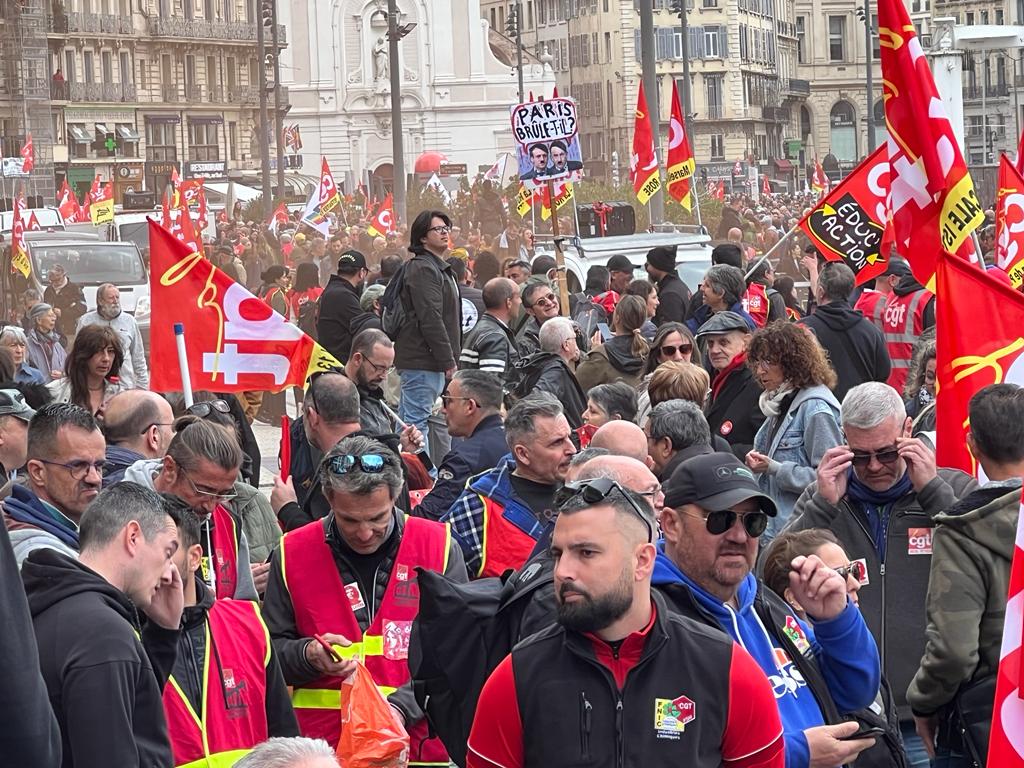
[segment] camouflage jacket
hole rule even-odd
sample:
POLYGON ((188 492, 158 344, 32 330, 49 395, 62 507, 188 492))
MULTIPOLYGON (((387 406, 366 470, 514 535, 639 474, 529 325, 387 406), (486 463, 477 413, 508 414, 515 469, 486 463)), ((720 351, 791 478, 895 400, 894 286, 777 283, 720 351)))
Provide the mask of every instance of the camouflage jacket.
POLYGON ((994 673, 998 666, 1010 572, 1021 500, 1020 481, 1015 485, 1004 483, 990 485, 973 491, 948 510, 936 516, 932 545, 932 560, 927 601, 926 647, 920 666, 908 689, 907 698, 915 714, 926 716, 943 709, 952 702, 959 688, 966 683, 994 673))

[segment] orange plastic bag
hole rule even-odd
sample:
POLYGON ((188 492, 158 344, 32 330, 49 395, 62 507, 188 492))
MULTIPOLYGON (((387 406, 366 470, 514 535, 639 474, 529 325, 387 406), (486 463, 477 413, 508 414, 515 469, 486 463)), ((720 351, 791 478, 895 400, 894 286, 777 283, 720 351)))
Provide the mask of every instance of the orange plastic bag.
POLYGON ((356 671, 343 682, 341 688, 341 735, 336 752, 343 768, 404 768, 408 765, 409 736, 397 718, 396 714, 377 688, 371 676, 362 663, 358 663, 356 671))

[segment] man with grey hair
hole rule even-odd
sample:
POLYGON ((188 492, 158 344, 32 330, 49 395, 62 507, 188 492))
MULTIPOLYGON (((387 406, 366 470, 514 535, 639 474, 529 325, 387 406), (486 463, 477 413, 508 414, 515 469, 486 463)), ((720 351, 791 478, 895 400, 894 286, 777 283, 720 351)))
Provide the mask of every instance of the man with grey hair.
POLYGON ((507 568, 519 568, 529 557, 550 519, 554 496, 563 483, 575 450, 571 437, 571 430, 560 403, 550 394, 538 393, 520 401, 509 411, 505 424, 506 439, 510 453, 496 467, 473 478, 442 519, 451 524, 452 536, 462 548, 470 575, 475 578, 502 574, 507 568))
POLYGON ((350 329, 353 339, 363 331, 369 329, 382 329, 381 316, 382 311, 380 303, 387 286, 379 284, 371 284, 364 289, 359 299, 360 313, 353 318, 350 323, 350 329))
POLYGON ((911 437, 911 424, 899 393, 885 383, 869 382, 850 389, 843 401, 840 420, 848 443, 826 451, 817 469, 817 478, 798 499, 788 531, 825 527, 834 533, 851 560, 863 562, 865 575, 859 597, 860 608, 877 643, 898 706, 904 739, 913 766, 915 753, 922 749, 906 699, 906 690, 917 668, 925 647, 925 607, 931 560, 931 537, 935 516, 978 487, 974 478, 956 469, 937 469, 934 454, 921 440, 911 437))
POLYGON ((64 765, 169 766, 173 764, 161 693, 175 659, 178 630, 184 603, 182 580, 172 559, 179 547, 176 514, 155 492, 133 483, 121 483, 100 493, 84 512, 79 528, 80 552, 78 560, 51 549, 35 550, 24 563, 22 576, 36 635, 40 667, 61 732, 64 765), (145 627, 140 626, 139 610, 148 617, 145 627))
POLYGON ((662 482, 667 482, 678 465, 690 457, 712 452, 710 430, 706 419, 699 406, 689 401, 677 399, 660 403, 653 409, 644 429, 647 436, 649 454, 653 463, 653 469, 662 482))
POLYGON ((331 510, 327 516, 286 534, 274 555, 263 611, 286 682, 294 687, 293 702, 302 735, 323 739, 336 748, 340 735, 340 684, 354 670, 354 658, 361 658, 378 685, 397 689, 387 698, 408 729, 412 740, 411 764, 448 762, 439 740, 428 736, 425 718, 413 695, 407 660, 410 629, 418 611, 417 567, 443 573, 452 581, 465 582, 466 572, 461 552, 442 524, 401 514, 394 504, 403 486, 401 459, 381 442, 363 436, 349 436, 328 450, 320 467, 320 481, 331 510))
POLYGON ((304 737, 277 737, 269 739, 256 747, 234 764, 234 768, 338 768, 339 764, 334 750, 323 739, 312 739, 304 737))
POLYGON ((535 392, 547 392, 564 405, 565 416, 574 430, 583 425, 582 415, 586 407, 586 397, 574 374, 574 366, 581 356, 574 325, 568 318, 554 317, 546 322, 540 329, 540 351, 525 357, 518 367, 518 378, 514 395, 525 397, 535 392))
POLYGON ((855 275, 845 263, 827 263, 821 270, 815 294, 817 305, 814 312, 799 322, 813 331, 828 356, 837 376, 837 383, 832 391, 840 402, 851 388, 868 381, 885 382, 890 375, 891 363, 883 334, 873 322, 851 307, 849 300, 855 285, 855 275))
POLYGON ((523 311, 527 319, 516 335, 516 342, 521 356, 526 357, 535 353, 542 348, 539 339, 540 330, 551 320, 559 316, 560 306, 556 293, 547 281, 527 282, 522 289, 521 295, 523 311))
POLYGON ((120 378, 126 389, 149 389, 149 374, 142 336, 135 318, 122 310, 119 288, 111 283, 104 283, 97 288, 97 309, 84 314, 78 319, 76 333, 87 325, 106 325, 115 330, 121 342, 124 360, 120 370, 120 378))

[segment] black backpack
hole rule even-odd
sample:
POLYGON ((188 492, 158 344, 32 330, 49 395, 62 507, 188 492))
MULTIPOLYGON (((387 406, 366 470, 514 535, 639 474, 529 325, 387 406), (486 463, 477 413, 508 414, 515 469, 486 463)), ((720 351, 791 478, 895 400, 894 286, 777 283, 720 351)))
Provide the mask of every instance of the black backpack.
POLYGON ((576 301, 572 314, 572 319, 579 329, 578 335, 589 341, 597 329, 598 323, 608 323, 608 314, 606 309, 595 302, 593 298, 585 293, 573 294, 576 301))
POLYGON ((520 571, 508 571, 500 577, 483 578, 467 583, 457 583, 438 573, 418 568, 419 610, 413 625, 409 649, 409 663, 416 699, 428 718, 432 733, 441 739, 452 761, 465 767, 468 740, 480 692, 491 673, 519 641, 522 626, 533 596, 542 588, 553 584, 553 567, 549 558, 539 556, 528 561, 520 571))
POLYGON ((403 297, 405 279, 404 275, 406 266, 408 262, 404 262, 389 281, 380 302, 381 310, 381 322, 383 331, 395 342, 408 319, 408 314, 403 297))
POLYGON ((297 321, 298 328, 315 340, 317 339, 317 325, 320 313, 320 297, 315 301, 308 300, 300 305, 297 321))

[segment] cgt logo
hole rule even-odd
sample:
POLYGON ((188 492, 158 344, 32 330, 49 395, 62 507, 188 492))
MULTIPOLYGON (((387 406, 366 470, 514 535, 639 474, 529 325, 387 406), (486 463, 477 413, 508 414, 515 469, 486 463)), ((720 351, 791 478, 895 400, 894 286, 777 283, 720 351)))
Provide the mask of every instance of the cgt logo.
POLYGON ((932 528, 910 528, 908 531, 908 555, 932 555, 932 528))
POLYGON ((681 734, 685 731, 685 726, 696 719, 696 703, 686 695, 681 695, 673 699, 655 699, 655 710, 654 727, 658 739, 678 740, 681 734))

